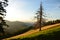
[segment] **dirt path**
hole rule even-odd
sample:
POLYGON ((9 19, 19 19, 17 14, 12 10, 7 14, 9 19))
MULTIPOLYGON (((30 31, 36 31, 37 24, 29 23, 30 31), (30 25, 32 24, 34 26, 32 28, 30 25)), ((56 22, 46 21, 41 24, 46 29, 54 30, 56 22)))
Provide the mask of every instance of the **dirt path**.
MULTIPOLYGON (((15 36, 8 38, 4 39, 6 40, 13 39, 26 36, 36 32, 39 32, 39 29, 35 29, 37 30, 31 30, 23 34, 22 34, 15 36)), ((53 27, 58 26, 60 25, 60 23, 58 24, 51 25, 43 27, 42 26, 42 30, 45 30, 53 27)))
POLYGON ((50 25, 48 26, 42 27, 42 30, 45 30, 51 28, 58 26, 60 26, 60 22, 59 24, 50 25))

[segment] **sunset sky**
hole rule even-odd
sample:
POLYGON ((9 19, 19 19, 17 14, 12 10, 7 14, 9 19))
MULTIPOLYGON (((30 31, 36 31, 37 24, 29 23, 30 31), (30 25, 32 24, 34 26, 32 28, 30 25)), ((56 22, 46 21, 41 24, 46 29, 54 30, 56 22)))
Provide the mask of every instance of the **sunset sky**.
MULTIPOLYGON (((7 14, 5 18, 6 20, 15 21, 24 21, 22 22, 33 21, 34 19, 35 14, 39 9, 41 0, 9 0, 8 4, 9 4, 7 8, 6 6, 7 14)), ((42 0, 43 6, 44 10, 43 8, 44 12, 44 16, 45 15, 48 17, 44 17, 50 20, 53 19, 60 19, 60 0, 42 0)))

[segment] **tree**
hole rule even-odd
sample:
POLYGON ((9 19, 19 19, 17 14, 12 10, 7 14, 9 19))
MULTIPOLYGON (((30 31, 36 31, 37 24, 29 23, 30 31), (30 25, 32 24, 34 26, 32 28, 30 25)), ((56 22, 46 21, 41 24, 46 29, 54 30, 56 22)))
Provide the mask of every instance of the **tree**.
POLYGON ((37 24, 36 22, 37 27, 41 28, 40 29, 41 32, 42 22, 43 17, 42 19, 43 13, 42 1, 40 5, 39 11, 37 11, 36 15, 37 15, 36 19, 37 17, 37 24))
POLYGON ((5 21, 4 18, 6 15, 6 11, 5 7, 9 6, 8 5, 8 0, 3 0, 1 1, 0 2, 0 33, 3 33, 4 35, 3 25, 8 26, 5 21))

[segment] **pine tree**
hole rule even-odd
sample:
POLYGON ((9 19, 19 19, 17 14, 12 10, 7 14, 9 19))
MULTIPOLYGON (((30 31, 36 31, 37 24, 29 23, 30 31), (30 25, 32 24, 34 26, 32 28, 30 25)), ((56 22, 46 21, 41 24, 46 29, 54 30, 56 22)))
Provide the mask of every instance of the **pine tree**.
POLYGON ((36 15, 37 15, 36 19, 37 17, 37 23, 36 24, 37 26, 35 27, 39 27, 41 32, 42 22, 43 17, 42 19, 43 13, 42 1, 40 5, 39 11, 37 11, 36 15))
POLYGON ((3 25, 8 26, 5 21, 4 18, 6 15, 6 11, 5 7, 9 6, 8 5, 8 0, 3 0, 1 1, 0 2, 0 33, 3 33, 4 35, 3 25))

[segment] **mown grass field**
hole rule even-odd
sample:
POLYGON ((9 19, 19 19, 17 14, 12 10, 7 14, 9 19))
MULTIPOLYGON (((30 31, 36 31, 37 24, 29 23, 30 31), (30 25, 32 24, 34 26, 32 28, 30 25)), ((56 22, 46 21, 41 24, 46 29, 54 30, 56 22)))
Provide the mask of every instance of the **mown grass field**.
POLYGON ((31 35, 22 36, 16 39, 9 39, 12 40, 60 40, 60 26, 56 26, 56 27, 49 29, 38 32, 30 34, 31 35))

